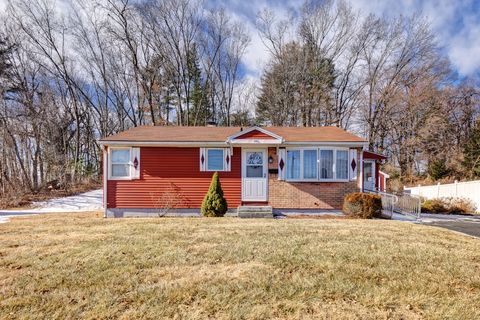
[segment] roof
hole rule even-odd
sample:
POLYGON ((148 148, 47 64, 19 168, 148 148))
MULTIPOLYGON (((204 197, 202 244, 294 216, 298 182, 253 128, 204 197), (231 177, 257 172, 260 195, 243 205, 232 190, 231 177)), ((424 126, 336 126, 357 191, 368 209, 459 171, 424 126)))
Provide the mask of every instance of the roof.
MULTIPOLYGON (((204 127, 170 126, 139 126, 100 140, 107 145, 110 142, 190 142, 194 143, 207 142, 225 142, 229 137, 250 128, 234 127, 204 127)), ((272 133, 283 138, 285 142, 360 142, 364 144, 365 140, 340 128, 331 126, 324 126, 322 127, 261 127, 262 129, 272 133)))
POLYGON ((363 153, 364 159, 369 159, 382 160, 386 160, 387 158, 387 157, 381 154, 373 152, 374 151, 364 151, 363 153))

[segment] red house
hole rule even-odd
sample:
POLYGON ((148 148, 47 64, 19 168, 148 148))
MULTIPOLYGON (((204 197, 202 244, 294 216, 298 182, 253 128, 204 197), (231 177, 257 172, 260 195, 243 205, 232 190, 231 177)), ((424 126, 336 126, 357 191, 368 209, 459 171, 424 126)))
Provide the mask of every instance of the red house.
POLYGON ((150 215, 157 215, 159 209, 168 208, 171 215, 198 215, 202 200, 208 189, 213 172, 218 172, 230 213, 235 214, 238 207, 263 206, 277 212, 341 209, 345 194, 363 189, 366 184, 368 188, 377 187, 375 178, 377 163, 384 158, 376 158, 363 151, 366 146, 364 139, 336 127, 179 127, 141 126, 100 140, 103 147, 104 171, 104 198, 105 216, 112 217, 150 215), (366 168, 370 173, 364 177, 364 159, 367 155, 366 168))

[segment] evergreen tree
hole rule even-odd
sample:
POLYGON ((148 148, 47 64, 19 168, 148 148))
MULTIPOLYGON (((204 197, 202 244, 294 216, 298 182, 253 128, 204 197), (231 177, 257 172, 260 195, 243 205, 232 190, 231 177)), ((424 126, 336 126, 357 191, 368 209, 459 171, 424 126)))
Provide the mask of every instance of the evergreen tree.
POLYGON ((464 160, 463 164, 467 172, 470 173, 471 177, 480 177, 480 120, 477 120, 475 128, 472 131, 464 147, 464 160))
POLYGON ((222 217, 226 212, 228 208, 227 202, 223 195, 223 191, 220 184, 219 177, 217 172, 215 172, 212 178, 212 182, 211 183, 208 191, 202 203, 201 210, 202 215, 208 217, 222 217))

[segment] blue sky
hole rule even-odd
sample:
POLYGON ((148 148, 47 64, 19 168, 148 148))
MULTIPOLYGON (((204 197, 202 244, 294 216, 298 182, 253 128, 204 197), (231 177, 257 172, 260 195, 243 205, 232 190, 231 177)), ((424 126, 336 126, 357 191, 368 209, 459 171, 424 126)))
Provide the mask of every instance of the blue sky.
MULTIPOLYGON (((426 1, 412 0, 350 0, 352 6, 363 14, 373 13, 380 16, 393 17, 400 14, 407 15, 418 13, 425 17, 430 22, 432 30, 436 36, 438 43, 450 61, 454 70, 461 77, 480 76, 480 0, 430 0, 426 1)), ((252 40, 251 44, 244 58, 244 71, 250 78, 257 79, 269 57, 267 51, 263 45, 254 26, 257 13, 266 7, 275 12, 280 16, 284 16, 291 10, 296 10, 303 4, 303 0, 287 0, 283 1, 261 0, 256 1, 236 0, 215 1, 211 0, 207 3, 209 7, 217 7, 222 6, 231 13, 247 27, 252 40)))
MULTIPOLYGON (((355 9, 366 15, 370 13, 392 17, 399 14, 408 15, 415 13, 420 13, 430 21, 431 27, 437 38, 438 42, 445 54, 449 58, 453 68, 460 77, 476 76, 480 79, 480 0, 351 0, 350 2, 355 9)), ((289 11, 300 8, 304 0, 287 0, 283 1, 267 0, 257 0, 253 1, 247 0, 205 0, 207 7, 223 7, 246 26, 251 38, 251 43, 244 57, 242 72, 254 80, 258 80, 269 57, 268 52, 262 43, 255 27, 255 21, 257 13, 264 8, 268 8, 280 16, 286 16, 289 11)), ((0 10, 4 10, 7 0, 0 0, 0 10)), ((69 0, 52 0, 60 3, 69 0)))

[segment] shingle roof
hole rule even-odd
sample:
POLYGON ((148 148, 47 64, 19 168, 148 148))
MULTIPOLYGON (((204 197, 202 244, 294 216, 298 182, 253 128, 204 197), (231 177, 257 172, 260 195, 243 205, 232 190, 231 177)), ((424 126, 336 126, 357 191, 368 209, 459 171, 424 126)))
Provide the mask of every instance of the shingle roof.
MULTIPOLYGON (((225 142, 228 137, 237 133, 243 129, 240 127, 202 127, 158 126, 139 126, 117 134, 108 137, 101 140, 103 142, 225 142)), ((283 137, 285 142, 364 142, 366 140, 337 127, 325 126, 323 127, 261 127, 264 129, 279 136, 283 137)), ((243 128, 244 130, 249 128, 243 128)))

